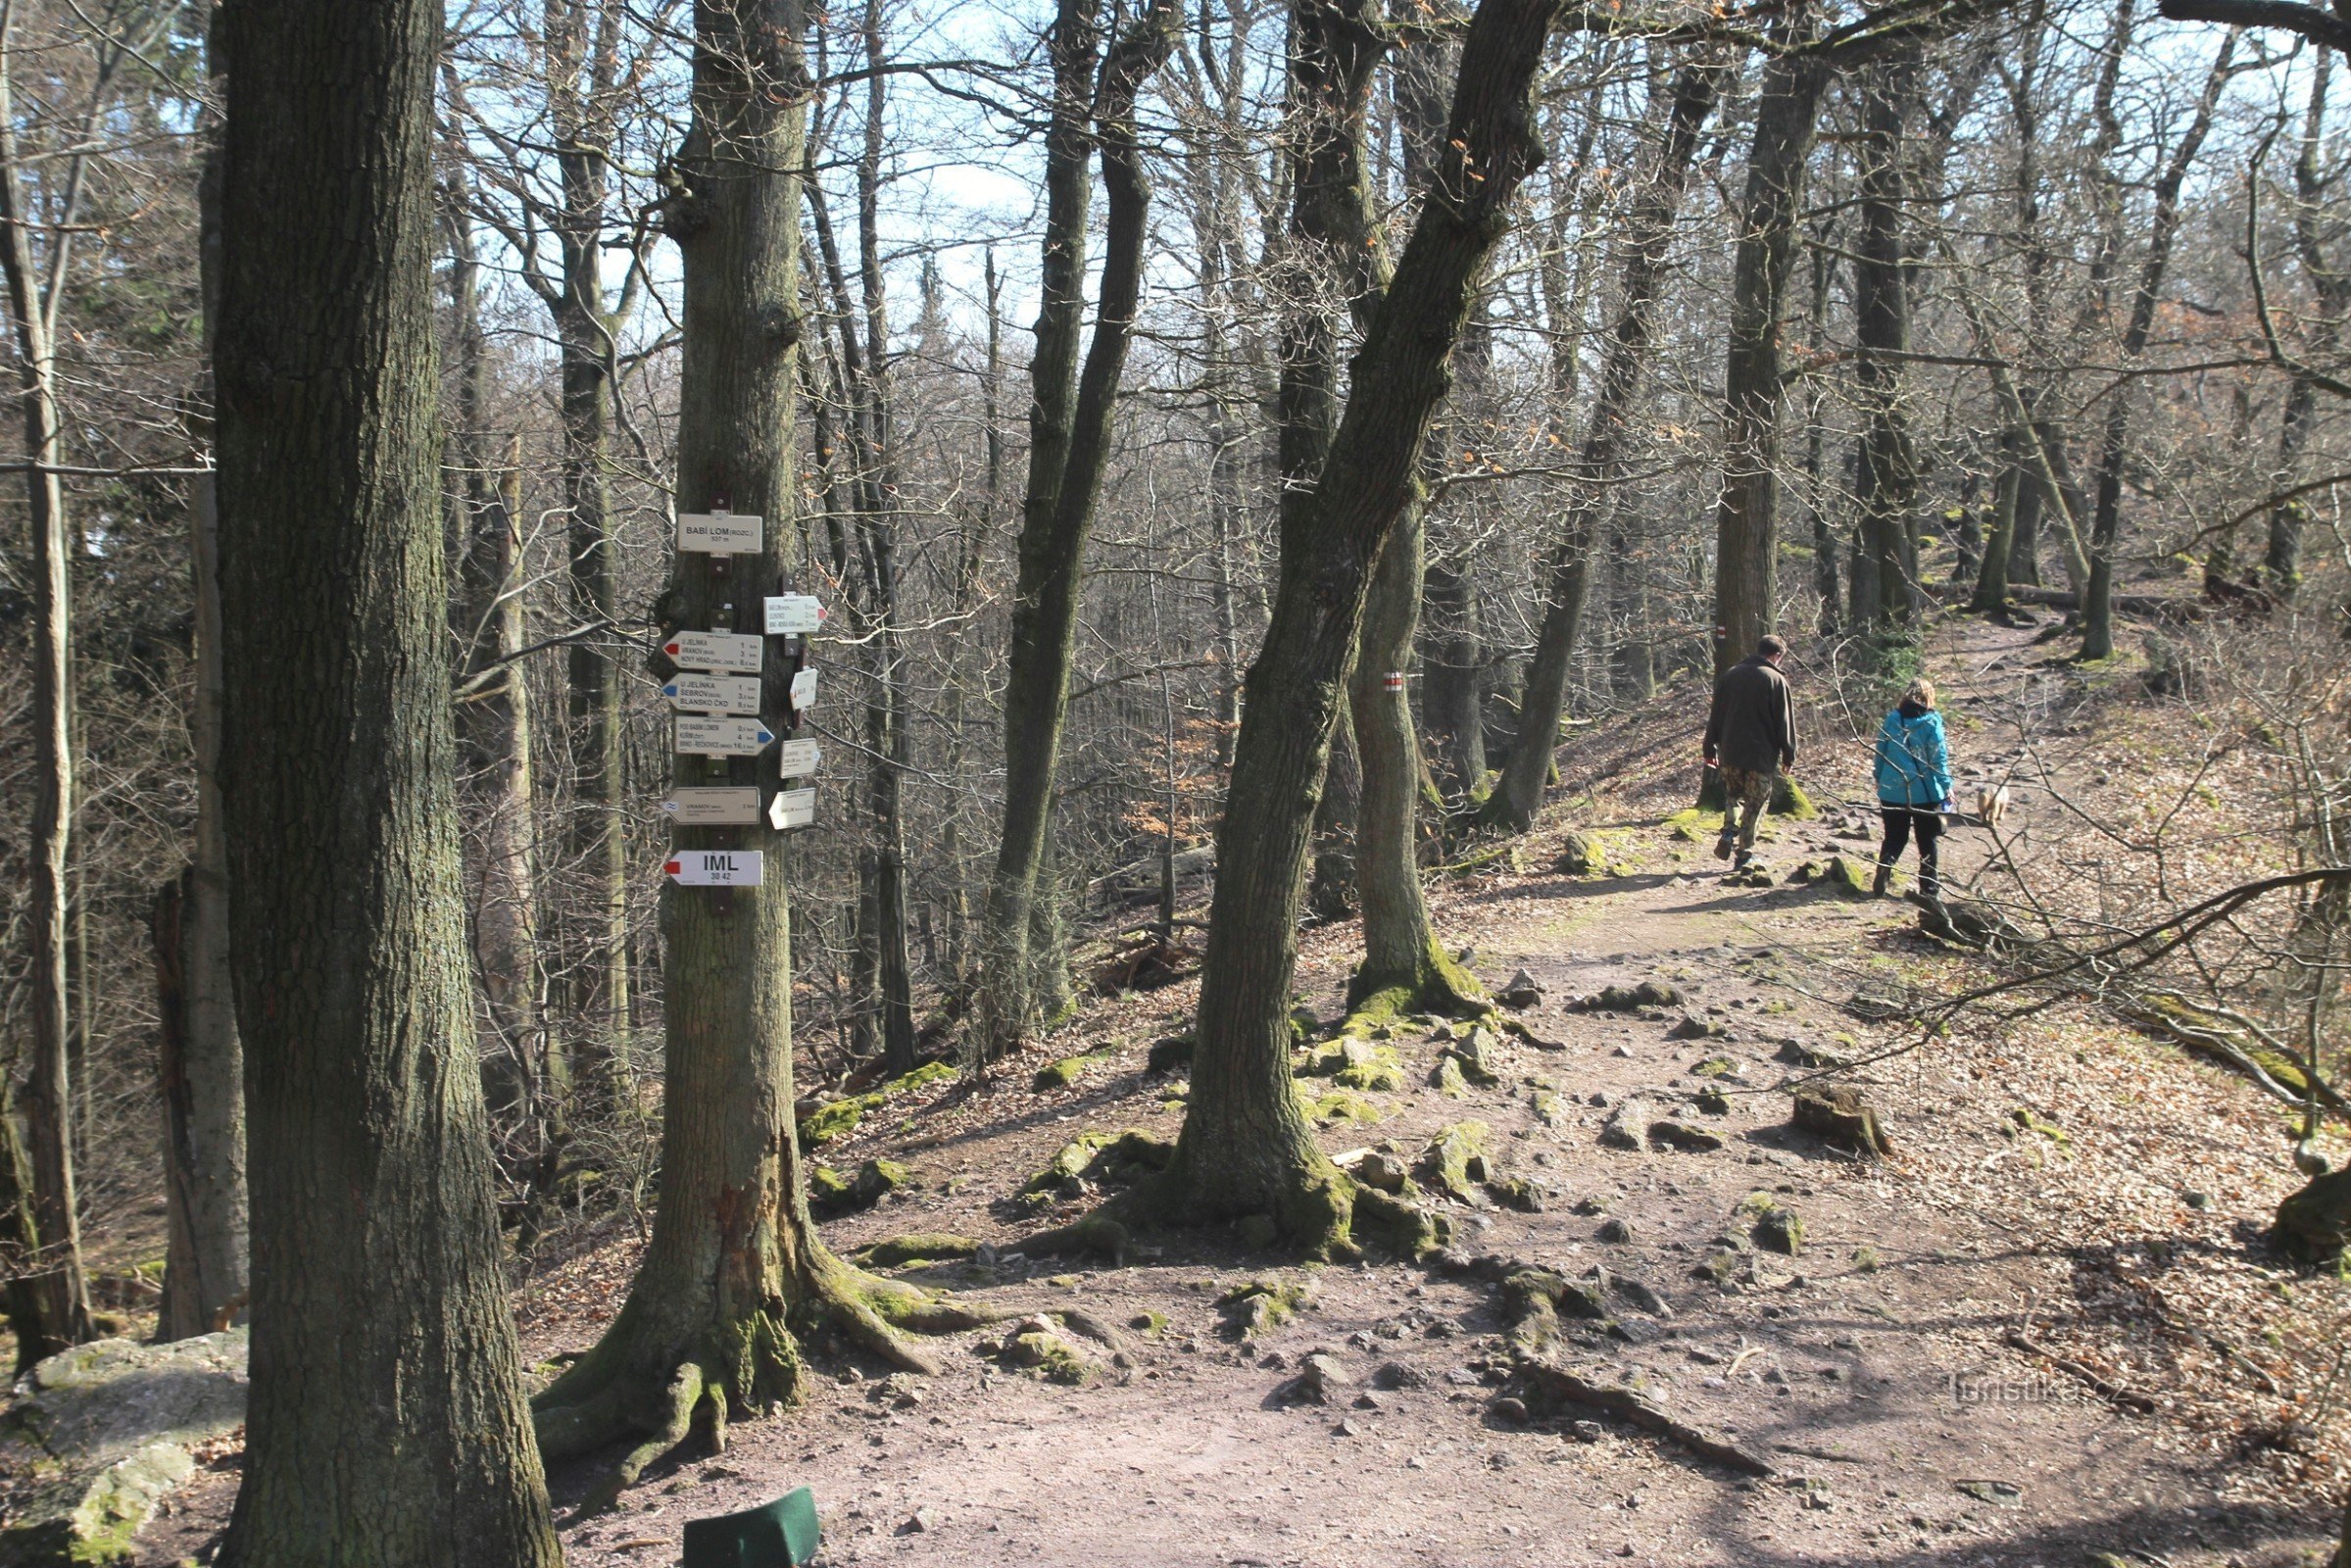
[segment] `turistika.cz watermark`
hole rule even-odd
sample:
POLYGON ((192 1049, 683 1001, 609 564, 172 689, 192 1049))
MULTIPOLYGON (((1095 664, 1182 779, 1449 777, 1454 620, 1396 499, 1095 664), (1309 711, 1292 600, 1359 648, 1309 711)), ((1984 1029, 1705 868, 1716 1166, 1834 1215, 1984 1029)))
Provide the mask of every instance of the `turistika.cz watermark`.
POLYGON ((1985 1406, 2004 1407, 2083 1403, 2088 1393, 2076 1383, 2039 1374, 1962 1374, 1947 1375, 1946 1388, 1953 1402, 1962 1407, 1985 1406))

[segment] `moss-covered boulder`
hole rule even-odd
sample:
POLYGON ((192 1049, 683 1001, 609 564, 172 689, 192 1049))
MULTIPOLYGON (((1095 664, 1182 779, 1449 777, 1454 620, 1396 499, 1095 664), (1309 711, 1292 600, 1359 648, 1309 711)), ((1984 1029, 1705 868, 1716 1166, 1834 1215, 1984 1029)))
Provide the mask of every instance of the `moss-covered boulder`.
POLYGON ((1684 1004, 1685 999, 1679 988, 1669 982, 1651 979, 1633 986, 1610 985, 1581 1000, 1575 1004, 1579 1010, 1620 1012, 1678 1006, 1684 1004))
POLYGON ((1373 1125, 1384 1119, 1382 1109, 1359 1093, 1348 1090, 1337 1090, 1317 1096, 1299 1086, 1298 1097, 1301 1110, 1310 1121, 1326 1126, 1347 1123, 1373 1125))
POLYGON ((1481 1190, 1492 1175, 1488 1151, 1493 1129, 1484 1121, 1467 1120, 1445 1126, 1426 1145, 1415 1166, 1420 1181, 1464 1202, 1474 1204, 1481 1202, 1481 1190))
POLYGON ((1561 875, 1582 876, 1600 868, 1601 860, 1594 844, 1582 834, 1571 832, 1564 837, 1560 851, 1553 862, 1552 869, 1561 875))
POLYGON ((1804 1245, 1804 1225, 1797 1211, 1768 1193, 1754 1192, 1739 1204, 1739 1213, 1749 1222, 1751 1237, 1757 1246, 1790 1256, 1800 1254, 1804 1245))
POLYGON ((1100 1186, 1127 1184, 1148 1173, 1164 1170, 1174 1153, 1173 1144, 1139 1128, 1119 1132, 1088 1131, 1064 1144, 1048 1162, 1030 1177, 1021 1190, 1026 1197, 1075 1196, 1084 1182, 1100 1186))
POLYGON ((895 1268, 970 1260, 978 1254, 978 1244, 971 1239, 948 1233, 907 1233, 871 1244, 849 1254, 852 1261, 867 1267, 895 1268))
POLYGON ((1147 1070, 1154 1074, 1173 1072, 1188 1068, 1192 1062, 1197 1045, 1197 1036, 1188 1033, 1163 1037, 1151 1043, 1147 1054, 1147 1070))
POLYGON ((1286 1324, 1310 1304, 1312 1294, 1309 1284, 1269 1278, 1253 1278, 1223 1292, 1215 1300, 1227 1332, 1239 1338, 1258 1338, 1286 1324))
POLYGON ((1095 1068, 1112 1059, 1115 1052, 1104 1049, 1056 1059, 1036 1072, 1032 1081, 1033 1090, 1041 1093, 1075 1087, 1095 1068))
POLYGON ((1101 1366, 1092 1353, 1048 1317, 1039 1315, 1017 1321, 999 1347, 999 1358, 1004 1365, 1026 1371, 1045 1381, 1077 1388, 1091 1382, 1100 1374, 1101 1366))
POLYGON ((826 1218, 851 1211, 851 1181, 831 1165, 813 1162, 809 1168, 808 1202, 811 1213, 818 1218, 826 1218))
POLYGON ((877 1111, 891 1101, 955 1081, 958 1069, 949 1061, 928 1062, 864 1094, 841 1099, 819 1106, 798 1120, 799 1139, 804 1149, 817 1148, 850 1135, 867 1115, 877 1111))
POLYGON ((11 1479, 6 1522, 0 1525, 0 1563, 27 1567, 130 1563, 139 1555, 135 1537, 159 1508, 198 1468, 192 1449, 233 1432, 246 1416, 247 1331, 240 1328, 157 1347, 114 1338, 80 1346, 37 1363, 21 1382, 0 1419, 0 1467, 11 1479))

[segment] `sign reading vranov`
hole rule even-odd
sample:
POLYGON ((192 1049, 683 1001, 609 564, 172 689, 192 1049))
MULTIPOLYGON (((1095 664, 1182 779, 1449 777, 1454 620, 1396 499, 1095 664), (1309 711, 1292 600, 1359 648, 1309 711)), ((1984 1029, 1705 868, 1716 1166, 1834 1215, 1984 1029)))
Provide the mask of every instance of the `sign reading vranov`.
POLYGON ((714 632, 679 631, 663 645, 663 651, 681 669, 757 675, 761 670, 764 651, 763 638, 755 635, 714 632))
POLYGON ((763 874, 763 852, 737 850, 695 850, 674 852, 663 867, 671 879, 682 886, 737 887, 761 886, 763 874))

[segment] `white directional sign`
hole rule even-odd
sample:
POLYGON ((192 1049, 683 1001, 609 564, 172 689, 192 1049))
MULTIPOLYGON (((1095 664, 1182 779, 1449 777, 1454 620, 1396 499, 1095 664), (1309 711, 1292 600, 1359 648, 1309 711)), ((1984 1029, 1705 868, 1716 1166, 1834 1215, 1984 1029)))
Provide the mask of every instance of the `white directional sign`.
POLYGON ((679 714, 674 719, 674 750, 680 753, 714 757, 755 756, 775 740, 776 736, 756 719, 679 714))
POLYGON ((771 828, 780 831, 812 823, 815 809, 816 792, 812 787, 779 792, 771 799, 768 808, 768 823, 771 828))
POLYGON ((762 549, 762 518, 756 514, 739 514, 718 512, 710 514, 678 513, 676 549, 682 551, 721 554, 757 554, 762 549))
POLYGON ((798 671, 792 678, 789 689, 789 703, 795 711, 805 710, 813 704, 817 679, 817 671, 811 667, 798 671))
POLYGON ((818 629, 824 614, 823 608, 815 597, 809 595, 791 594, 764 598, 764 631, 771 635, 802 635, 813 633, 818 629))
POLYGON ((785 741, 778 749, 777 756, 780 777, 791 778, 813 776, 817 772, 821 755, 817 744, 812 738, 785 741))
POLYGON ((677 823, 685 825, 750 825, 759 822, 759 790, 755 787, 728 788, 720 787, 678 788, 661 804, 677 823))
POLYGON ((662 686, 661 691, 679 710, 714 713, 759 714, 762 682, 756 676, 713 674, 691 671, 682 671, 662 686))
POLYGON ((683 669, 757 674, 761 670, 764 642, 760 636, 734 633, 680 631, 663 645, 663 652, 683 669))
POLYGON ((763 853, 755 851, 714 850, 710 851, 683 851, 671 856, 663 868, 672 880, 683 886, 753 887, 761 885, 763 874, 763 853))

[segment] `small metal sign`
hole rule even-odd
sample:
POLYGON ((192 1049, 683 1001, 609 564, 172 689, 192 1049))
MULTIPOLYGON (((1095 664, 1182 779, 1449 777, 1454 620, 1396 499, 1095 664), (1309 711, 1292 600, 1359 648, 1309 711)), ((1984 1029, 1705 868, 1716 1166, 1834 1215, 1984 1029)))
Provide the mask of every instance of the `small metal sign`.
POLYGON ((819 768, 821 753, 816 742, 810 738, 785 741, 776 751, 780 778, 809 777, 815 774, 819 768))
POLYGON ((663 645, 663 652, 682 669, 758 675, 762 666, 764 643, 760 636, 734 633, 680 631, 663 645))
POLYGON ((813 822, 817 793, 812 787, 778 792, 769 802, 767 817, 769 826, 777 832, 809 825, 813 822))
POLYGON ((661 693, 680 710, 701 712, 757 715, 759 710, 762 682, 758 677, 683 671, 661 686, 661 693))
POLYGON ((789 688, 789 700, 791 708, 797 712, 811 708, 814 699, 818 672, 812 668, 804 668, 793 675, 789 688))
POLYGON ((759 820, 758 787, 688 787, 676 789, 661 805, 680 825, 754 825, 759 820))
POLYGON ((757 887, 763 883, 763 852, 732 850, 679 851, 667 859, 663 869, 673 881, 683 886, 704 887, 757 887))
POLYGON ((755 756, 775 740, 774 734, 755 718, 708 716, 681 713, 674 718, 674 750, 680 753, 714 757, 755 756))
POLYGON ((762 517, 757 514, 735 514, 721 511, 708 514, 678 513, 676 548, 681 551, 719 554, 758 554, 763 546, 762 517))
POLYGON ((818 630, 824 614, 824 609, 813 595, 789 594, 764 598, 764 631, 771 635, 808 635, 818 630))

